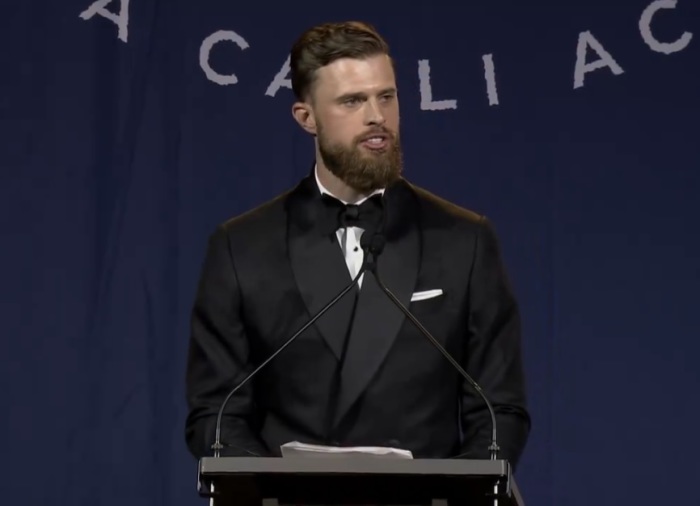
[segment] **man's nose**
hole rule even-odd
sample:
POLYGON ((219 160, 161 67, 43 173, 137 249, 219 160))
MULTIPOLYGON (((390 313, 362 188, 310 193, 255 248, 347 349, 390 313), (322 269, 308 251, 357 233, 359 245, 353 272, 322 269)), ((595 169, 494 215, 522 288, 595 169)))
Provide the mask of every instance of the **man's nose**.
POLYGON ((369 125, 382 125, 385 121, 381 108, 376 100, 368 100, 365 105, 367 105, 365 109, 366 113, 365 122, 369 125))

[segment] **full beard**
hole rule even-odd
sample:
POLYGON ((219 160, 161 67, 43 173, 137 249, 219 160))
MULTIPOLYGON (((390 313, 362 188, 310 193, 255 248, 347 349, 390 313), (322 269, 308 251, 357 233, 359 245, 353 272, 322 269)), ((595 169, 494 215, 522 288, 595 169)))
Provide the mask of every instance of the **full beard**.
POLYGON ((387 136, 387 147, 383 150, 374 151, 360 147, 361 137, 366 137, 367 133, 355 139, 351 146, 330 143, 324 135, 320 126, 318 132, 319 151, 322 159, 328 170, 350 187, 361 193, 367 194, 381 188, 386 188, 400 177, 402 170, 402 153, 399 135, 394 135, 385 129, 375 131, 375 133, 381 133, 387 136))

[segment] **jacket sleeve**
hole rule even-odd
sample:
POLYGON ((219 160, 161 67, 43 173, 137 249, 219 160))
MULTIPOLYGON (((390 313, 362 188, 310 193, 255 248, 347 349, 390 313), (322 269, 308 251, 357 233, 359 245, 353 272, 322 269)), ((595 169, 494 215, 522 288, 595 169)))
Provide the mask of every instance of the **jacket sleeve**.
MULTIPOLYGON (((241 313, 241 296, 229 245, 229 237, 224 227, 220 225, 210 237, 192 310, 189 349, 186 368, 186 395, 188 406, 188 414, 185 425, 186 442, 191 453, 198 459, 213 454, 212 445, 215 441, 215 429, 218 412, 222 403, 233 387, 241 382, 252 369, 249 363, 249 345, 241 313)), ((221 430, 222 456, 268 456, 269 452, 260 438, 257 428, 257 416, 251 381, 241 388, 228 402, 222 418, 221 430)))
MULTIPOLYGON (((469 331, 465 346, 463 367, 481 387, 482 391, 491 403, 496 414, 497 440, 500 450, 498 458, 508 460, 513 467, 517 467, 529 434, 531 422, 527 409, 524 373, 521 354, 521 325, 519 309, 504 267, 496 234, 489 221, 482 217, 476 241, 469 287, 469 331)), ((484 401, 469 383, 464 381, 461 402, 461 418, 463 434, 462 458, 488 459, 491 441, 492 421, 484 401)))

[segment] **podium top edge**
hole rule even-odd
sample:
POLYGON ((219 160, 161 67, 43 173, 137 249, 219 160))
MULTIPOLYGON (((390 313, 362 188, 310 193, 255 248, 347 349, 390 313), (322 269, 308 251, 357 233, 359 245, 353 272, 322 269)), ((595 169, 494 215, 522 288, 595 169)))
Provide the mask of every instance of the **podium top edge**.
POLYGON ((510 477, 510 467, 508 462, 504 460, 434 459, 398 459, 367 456, 345 456, 291 457, 206 457, 199 460, 199 471, 201 476, 214 475, 243 474, 329 474, 434 475, 440 475, 486 477, 510 477))

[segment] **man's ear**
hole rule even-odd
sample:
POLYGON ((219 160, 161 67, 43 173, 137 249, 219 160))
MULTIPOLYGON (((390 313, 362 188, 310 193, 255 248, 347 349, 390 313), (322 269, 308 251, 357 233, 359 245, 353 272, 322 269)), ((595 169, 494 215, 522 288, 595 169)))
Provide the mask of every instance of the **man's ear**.
POLYGON ((292 107, 292 114, 294 118, 301 127, 310 134, 315 135, 317 131, 315 118, 313 110, 309 104, 305 102, 295 102, 292 107))

